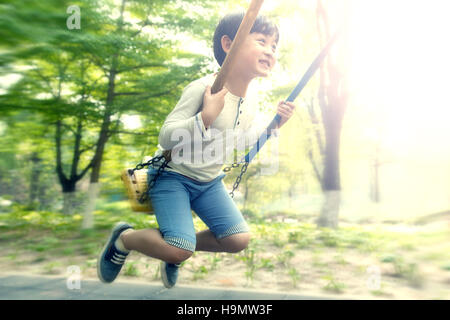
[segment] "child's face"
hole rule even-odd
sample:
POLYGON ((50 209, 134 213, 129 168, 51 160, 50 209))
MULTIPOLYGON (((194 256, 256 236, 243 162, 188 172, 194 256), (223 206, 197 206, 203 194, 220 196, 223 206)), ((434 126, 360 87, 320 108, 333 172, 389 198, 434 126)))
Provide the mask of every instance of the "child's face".
POLYGON ((277 44, 275 35, 271 36, 259 33, 250 33, 247 37, 239 53, 239 56, 236 62, 235 69, 242 74, 242 75, 251 79, 257 77, 267 77, 276 63, 276 56, 277 44))

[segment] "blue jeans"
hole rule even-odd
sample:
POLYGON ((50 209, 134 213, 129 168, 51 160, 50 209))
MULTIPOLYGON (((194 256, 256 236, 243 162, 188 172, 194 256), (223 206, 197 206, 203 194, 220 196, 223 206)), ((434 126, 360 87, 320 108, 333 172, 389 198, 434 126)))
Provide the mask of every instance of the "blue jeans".
MULTIPOLYGON (((240 211, 226 189, 222 180, 226 174, 221 175, 209 182, 200 182, 175 172, 163 171, 150 191, 149 195, 162 236, 166 242, 176 247, 193 252, 196 247, 196 237, 191 210, 195 212, 202 221, 206 224, 217 239, 224 238, 233 234, 248 232, 249 228, 240 211)), ((148 174, 148 180, 152 179, 156 173, 155 168, 149 167, 148 174)))

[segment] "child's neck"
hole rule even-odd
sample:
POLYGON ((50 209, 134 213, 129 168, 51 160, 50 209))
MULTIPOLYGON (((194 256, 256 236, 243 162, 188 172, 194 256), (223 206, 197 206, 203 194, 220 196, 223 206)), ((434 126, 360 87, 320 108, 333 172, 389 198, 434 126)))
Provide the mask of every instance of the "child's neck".
POLYGON ((229 91, 232 94, 240 97, 245 98, 248 87, 252 79, 246 79, 241 76, 234 74, 231 72, 228 76, 228 78, 225 84, 225 86, 229 91))

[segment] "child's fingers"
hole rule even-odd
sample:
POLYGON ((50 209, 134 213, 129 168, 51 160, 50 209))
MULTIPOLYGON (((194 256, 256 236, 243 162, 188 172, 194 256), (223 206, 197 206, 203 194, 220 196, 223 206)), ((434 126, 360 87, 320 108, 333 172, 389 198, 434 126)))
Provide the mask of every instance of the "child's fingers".
POLYGON ((205 92, 205 96, 211 96, 211 87, 212 86, 208 85, 207 84, 205 92))
POLYGON ((284 105, 288 107, 290 108, 288 109, 294 110, 296 106, 295 105, 294 103, 285 101, 281 101, 280 104, 280 105, 284 105))
POLYGON ((289 117, 290 115, 287 111, 283 110, 278 110, 278 112, 277 112, 280 116, 285 117, 289 117))
POLYGON ((295 104, 294 107, 287 105, 281 102, 278 108, 278 112, 277 113, 286 118, 290 118, 293 114, 293 111, 295 107, 295 104))
POLYGON ((228 93, 228 89, 225 87, 223 87, 221 91, 218 92, 218 96, 219 94, 222 98, 223 97, 228 93))
POLYGON ((283 111, 287 113, 290 113, 294 110, 289 106, 284 104, 280 104, 278 108, 278 109, 283 111))
POLYGON ((295 104, 293 102, 287 101, 282 100, 282 101, 279 102, 279 104, 283 104, 295 107, 295 104))

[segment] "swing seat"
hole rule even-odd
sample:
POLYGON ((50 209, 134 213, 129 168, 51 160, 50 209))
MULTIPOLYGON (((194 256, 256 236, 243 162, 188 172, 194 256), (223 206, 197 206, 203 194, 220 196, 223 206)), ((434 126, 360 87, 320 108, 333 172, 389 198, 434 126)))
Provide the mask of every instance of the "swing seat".
POLYGON ((126 192, 128 196, 132 210, 136 212, 140 212, 150 214, 155 214, 150 200, 148 195, 143 203, 139 202, 140 197, 147 191, 148 185, 147 175, 148 176, 146 167, 145 169, 136 170, 131 174, 132 169, 125 169, 122 171, 121 178, 125 186, 126 192))

